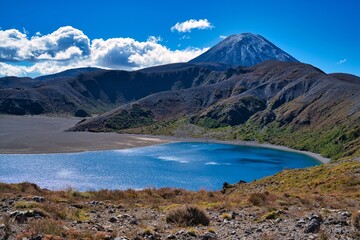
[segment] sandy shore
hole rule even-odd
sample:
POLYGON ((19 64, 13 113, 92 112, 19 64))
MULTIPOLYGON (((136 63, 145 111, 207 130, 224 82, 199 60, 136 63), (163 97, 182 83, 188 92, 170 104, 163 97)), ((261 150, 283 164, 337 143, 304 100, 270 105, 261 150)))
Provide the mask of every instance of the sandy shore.
POLYGON ((287 147, 269 144, 263 144, 255 142, 237 141, 219 141, 208 139, 180 138, 165 136, 137 135, 127 134, 105 133, 75 132, 65 132, 65 130, 73 126, 82 119, 74 118, 46 117, 47 116, 14 116, 2 115, 0 118, 0 154, 20 154, 57 153, 91 151, 101 150, 120 149, 153 145, 158 144, 183 141, 206 142, 212 142, 230 144, 236 144, 249 146, 264 147, 287 151, 302 153, 314 158, 323 163, 327 163, 331 160, 315 153, 295 150, 287 147))
POLYGON ((53 153, 76 152, 115 149, 120 149, 158 144, 170 142, 169 140, 158 137, 151 137, 131 135, 122 135, 114 133, 101 133, 79 132, 66 132, 64 131, 73 126, 82 119, 75 118, 65 118, 38 116, 3 116, 0 116, 0 153, 5 154, 14 153, 12 154, 31 153, 53 153))

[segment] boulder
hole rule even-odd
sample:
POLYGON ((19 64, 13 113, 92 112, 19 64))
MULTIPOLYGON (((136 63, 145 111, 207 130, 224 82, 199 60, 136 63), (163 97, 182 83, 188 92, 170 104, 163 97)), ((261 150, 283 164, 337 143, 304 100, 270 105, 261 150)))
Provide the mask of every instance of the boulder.
POLYGON ((315 233, 319 232, 320 228, 320 221, 317 220, 319 219, 314 218, 312 219, 311 219, 309 223, 306 226, 304 232, 307 233, 315 233))
POLYGON ((119 221, 119 218, 118 218, 114 216, 110 218, 109 221, 110 222, 114 223, 119 221))
POLYGON ((32 197, 32 200, 36 202, 45 202, 45 201, 44 197, 39 196, 36 196, 32 197))

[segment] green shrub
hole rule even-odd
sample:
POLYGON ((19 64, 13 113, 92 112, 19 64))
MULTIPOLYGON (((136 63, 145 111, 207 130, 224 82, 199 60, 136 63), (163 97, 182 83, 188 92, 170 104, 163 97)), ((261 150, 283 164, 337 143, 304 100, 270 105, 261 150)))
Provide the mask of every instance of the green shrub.
POLYGON ((207 128, 217 128, 223 126, 220 122, 214 119, 207 117, 203 117, 198 120, 197 125, 207 128))
POLYGON ((281 213, 283 212, 279 210, 277 211, 271 211, 262 216, 262 217, 259 222, 265 221, 266 220, 271 220, 279 218, 281 213))

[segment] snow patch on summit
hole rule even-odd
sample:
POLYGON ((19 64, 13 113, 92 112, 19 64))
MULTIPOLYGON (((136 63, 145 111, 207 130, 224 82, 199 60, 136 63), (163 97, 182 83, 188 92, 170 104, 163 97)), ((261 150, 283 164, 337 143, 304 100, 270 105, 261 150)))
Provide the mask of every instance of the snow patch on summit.
POLYGON ((285 52, 263 37, 257 34, 248 33, 239 34, 230 36, 225 39, 201 55, 194 59, 190 61, 191 63, 206 62, 216 62, 223 63, 236 66, 252 66, 265 61, 269 60, 273 60, 289 62, 299 62, 294 58, 285 52))

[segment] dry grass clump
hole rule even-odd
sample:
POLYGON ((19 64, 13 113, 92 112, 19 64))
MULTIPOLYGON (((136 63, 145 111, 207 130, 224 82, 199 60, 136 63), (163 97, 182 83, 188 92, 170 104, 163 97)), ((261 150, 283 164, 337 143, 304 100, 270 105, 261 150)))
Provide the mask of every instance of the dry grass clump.
POLYGON ((100 240, 106 239, 106 236, 111 236, 111 239, 114 239, 116 235, 116 231, 110 234, 105 232, 98 232, 90 230, 79 230, 72 228, 66 228, 64 222, 60 220, 50 219, 40 219, 38 220, 30 221, 26 229, 15 237, 15 239, 35 239, 38 235, 43 235, 43 239, 55 240, 68 239, 87 239, 100 240))
POLYGON ((232 215, 228 213, 223 213, 222 215, 221 213, 221 218, 225 220, 231 220, 232 219, 232 215))
POLYGON ((248 203, 249 202, 255 206, 263 206, 267 204, 268 194, 269 193, 263 193, 257 192, 259 193, 251 193, 248 199, 248 203))
POLYGON ((195 206, 184 206, 176 208, 175 208, 169 211, 166 216, 166 222, 175 224, 182 227, 187 226, 192 226, 201 225, 206 226, 210 223, 209 219, 206 215, 202 210, 195 206))
POLYGON ((38 195, 43 192, 45 192, 45 190, 43 190, 38 186, 35 184, 27 182, 22 182, 24 183, 14 184, 0 183, 0 193, 5 196, 10 196, 16 194, 27 194, 38 195))
POLYGON ((269 212, 265 214, 264 214, 258 222, 262 222, 266 220, 270 220, 279 218, 280 216, 283 212, 279 210, 274 210, 269 212))
POLYGON ((264 233, 260 236, 260 240, 273 240, 280 239, 273 233, 266 232, 264 233))
POLYGON ((30 222, 27 227, 27 230, 20 235, 22 236, 17 236, 17 239, 20 239, 22 237, 28 237, 33 238, 41 234, 47 234, 57 236, 59 236, 63 234, 65 230, 64 229, 64 223, 61 221, 56 220, 52 219, 38 219, 40 220, 35 220, 30 222))
POLYGON ((1 229, 0 230, 0 237, 2 237, 2 239, 9 239, 10 235, 11 237, 12 231, 10 217, 9 215, 5 215, 5 217, 4 215, 1 222, 0 220, 0 224, 3 224, 3 228, 1 229))
POLYGON ((359 230, 360 232, 360 211, 357 211, 359 212, 354 212, 356 213, 352 214, 352 223, 355 229, 359 230))
MULTIPOLYGON (((167 188, 153 189, 155 188, 149 188, 137 191, 132 189, 124 190, 109 190, 105 189, 96 191, 91 191, 81 192, 72 188, 68 188, 58 191, 51 191, 39 188, 37 185, 29 183, 10 184, 0 183, 0 198, 11 197, 28 197, 36 195, 44 197, 47 202, 66 203, 66 204, 82 202, 86 202, 94 200, 103 202, 110 201, 116 204, 123 204, 132 207, 140 207, 138 206, 157 208, 173 204, 193 204, 197 205, 222 202, 226 198, 219 192, 209 192, 204 190, 196 191, 188 191, 183 189, 167 188)), ((30 206, 38 204, 23 202, 18 204, 18 209, 27 208, 34 208, 38 206, 30 206)))
POLYGON ((143 234, 141 235, 146 236, 153 235, 154 233, 154 231, 151 227, 147 226, 146 227, 143 231, 143 234))

